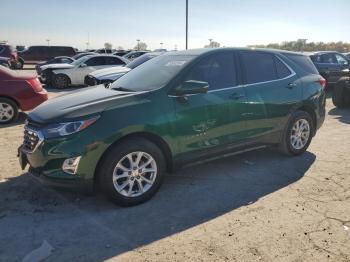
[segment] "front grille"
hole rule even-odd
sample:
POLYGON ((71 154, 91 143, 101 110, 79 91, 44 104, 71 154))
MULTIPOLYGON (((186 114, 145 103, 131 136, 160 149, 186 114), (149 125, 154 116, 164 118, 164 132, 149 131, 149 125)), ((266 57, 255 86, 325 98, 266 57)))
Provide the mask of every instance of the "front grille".
POLYGON ((28 153, 35 151, 35 150, 40 144, 43 140, 43 136, 42 133, 38 130, 41 126, 40 124, 33 121, 27 118, 26 123, 24 129, 24 138, 23 142, 22 149, 28 153))
POLYGON ((99 80, 93 77, 94 76, 87 75, 84 80, 86 81, 84 81, 86 85, 93 86, 100 84, 99 80))
POLYGON ((23 149, 24 150, 28 152, 33 152, 36 148, 37 147, 40 140, 39 135, 34 131, 27 129, 25 129, 24 134, 24 139, 22 147, 23 149))

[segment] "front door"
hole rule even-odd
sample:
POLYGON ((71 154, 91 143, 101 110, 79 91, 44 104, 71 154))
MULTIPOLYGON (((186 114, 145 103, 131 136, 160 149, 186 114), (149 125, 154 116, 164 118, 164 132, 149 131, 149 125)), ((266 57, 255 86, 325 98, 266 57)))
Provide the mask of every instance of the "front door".
POLYGON ((245 122, 242 119, 243 110, 245 102, 245 96, 243 88, 238 83, 235 56, 234 52, 226 51, 204 57, 190 69, 180 84, 180 89, 182 82, 192 80, 197 81, 208 82, 209 86, 208 92, 204 94, 189 95, 184 97, 173 97, 176 110, 177 121, 175 126, 180 142, 180 151, 184 156, 190 153, 196 152, 197 157, 208 153, 213 149, 226 149, 234 144, 240 144, 244 139, 245 122))

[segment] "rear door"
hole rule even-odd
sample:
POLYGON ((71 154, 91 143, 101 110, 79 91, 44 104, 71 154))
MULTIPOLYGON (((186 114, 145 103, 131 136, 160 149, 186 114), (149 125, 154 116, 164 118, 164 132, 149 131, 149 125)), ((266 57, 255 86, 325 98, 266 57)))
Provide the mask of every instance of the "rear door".
POLYGON ((339 72, 341 69, 337 61, 334 53, 326 53, 320 55, 320 60, 318 64, 318 67, 321 74, 321 75, 328 81, 326 82, 331 84, 337 82, 337 81, 339 77, 339 72))
POLYGON ((81 84, 81 85, 85 83, 84 82, 85 76, 94 71, 102 68, 105 64, 105 60, 103 56, 95 56, 97 57, 92 57, 85 61, 85 63, 83 63, 87 66, 81 66, 73 70, 75 70, 75 71, 72 77, 73 78, 72 81, 73 83, 78 85, 81 84))
POLYGON ((185 156, 196 151, 195 157, 200 157, 209 153, 212 149, 223 150, 228 148, 233 144, 238 144, 243 141, 245 134, 245 124, 242 115, 245 102, 244 92, 243 88, 239 84, 237 69, 234 52, 228 51, 227 51, 204 57, 189 70, 179 84, 179 88, 183 82, 188 80, 207 82, 209 83, 209 89, 207 93, 203 94, 189 95, 185 97, 172 97, 175 104, 177 119, 176 128, 179 136, 181 152, 185 156))
POLYGON ((245 117, 247 124, 247 135, 252 142, 258 140, 263 143, 267 143, 272 142, 278 138, 277 134, 283 129, 286 119, 292 107, 300 101, 302 96, 302 84, 292 69, 279 57, 274 54, 260 51, 240 51, 240 58, 244 75, 245 86, 244 87, 247 98, 245 117))

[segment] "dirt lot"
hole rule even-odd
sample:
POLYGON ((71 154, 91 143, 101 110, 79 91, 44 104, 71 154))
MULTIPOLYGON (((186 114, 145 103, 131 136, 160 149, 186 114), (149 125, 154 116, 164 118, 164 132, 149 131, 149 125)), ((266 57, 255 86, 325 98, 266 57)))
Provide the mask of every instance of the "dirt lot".
MULTIPOLYGON (((22 140, 24 114, 17 123, 0 129, 0 261, 20 261, 31 251, 40 247, 45 239, 47 251, 52 246, 53 251, 46 261, 98 261, 103 260, 140 261, 350 261, 350 110, 336 110, 328 98, 326 121, 312 142, 308 152, 300 157, 288 158, 271 149, 262 150, 211 162, 182 170, 176 173, 168 175, 159 193, 149 202, 133 208, 121 208, 110 203, 101 195, 85 196, 74 193, 57 191, 42 186, 19 168, 16 151, 22 140)), ((50 92, 51 97, 59 93, 50 92)))

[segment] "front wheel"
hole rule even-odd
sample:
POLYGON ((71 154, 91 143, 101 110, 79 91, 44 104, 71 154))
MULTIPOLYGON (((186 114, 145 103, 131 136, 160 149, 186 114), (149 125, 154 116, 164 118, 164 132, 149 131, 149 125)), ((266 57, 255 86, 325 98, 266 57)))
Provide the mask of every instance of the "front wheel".
POLYGON ((308 112, 302 111, 296 111, 292 116, 284 133, 282 140, 280 144, 280 148, 282 152, 288 155, 299 155, 304 153, 307 149, 311 142, 314 130, 314 124, 312 118, 308 112))
POLYGON ((124 206, 133 206, 144 202, 150 199, 158 190, 162 182, 165 170, 165 159, 160 149, 154 143, 142 138, 131 138, 133 139, 123 141, 112 148, 103 159, 97 174, 102 191, 113 201, 119 205, 124 206))
POLYGON ((15 102, 9 99, 5 98, 0 98, 0 124, 6 124, 12 122, 16 120, 18 116, 18 108, 15 102))
POLYGON ((63 74, 53 75, 52 81, 53 87, 61 89, 68 87, 70 83, 70 81, 69 77, 63 74))

